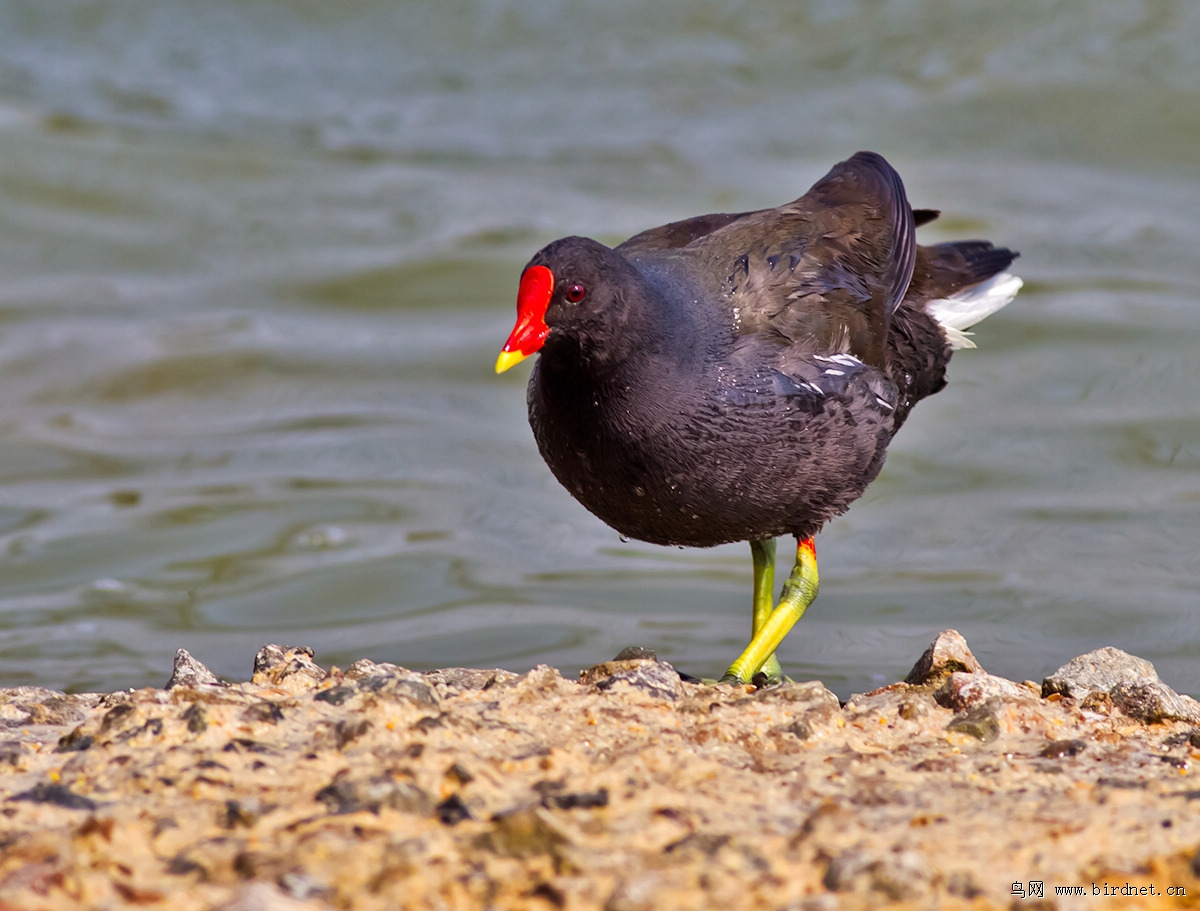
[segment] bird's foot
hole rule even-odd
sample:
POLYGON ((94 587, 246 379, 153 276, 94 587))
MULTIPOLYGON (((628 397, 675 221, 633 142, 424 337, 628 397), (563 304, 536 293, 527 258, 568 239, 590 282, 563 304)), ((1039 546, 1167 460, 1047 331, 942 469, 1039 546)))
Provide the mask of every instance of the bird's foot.
MULTIPOLYGON (((773 674, 769 674, 765 671, 758 671, 749 682, 758 689, 770 689, 795 682, 791 678, 779 671, 773 674)), ((727 672, 719 681, 711 681, 731 685, 746 685, 747 681, 743 680, 735 674, 727 672)))
POLYGON ((771 676, 762 670, 752 678, 751 682, 758 690, 769 689, 773 689, 794 682, 791 678, 779 672, 771 676))

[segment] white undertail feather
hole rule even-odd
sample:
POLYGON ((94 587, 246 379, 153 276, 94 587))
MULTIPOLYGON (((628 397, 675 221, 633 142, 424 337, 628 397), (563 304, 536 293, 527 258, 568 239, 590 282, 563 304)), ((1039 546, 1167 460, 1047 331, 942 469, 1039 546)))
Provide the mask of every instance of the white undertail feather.
POLYGON ((1004 271, 983 282, 960 291, 947 298, 933 301, 926 305, 926 310, 941 326, 952 349, 975 348, 974 342, 968 337, 971 333, 965 331, 1009 303, 1016 295, 1023 283, 1019 277, 1004 271))

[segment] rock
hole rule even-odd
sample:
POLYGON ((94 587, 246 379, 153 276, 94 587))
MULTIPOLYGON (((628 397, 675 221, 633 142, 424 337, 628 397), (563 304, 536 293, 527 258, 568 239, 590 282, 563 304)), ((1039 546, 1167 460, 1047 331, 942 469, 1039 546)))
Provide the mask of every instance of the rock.
POLYGON ((935 692, 934 697, 938 704, 958 712, 971 708, 993 698, 1010 701, 1032 701, 1038 697, 1026 687, 1003 678, 985 673, 954 672, 950 675, 942 686, 935 692))
POLYGON ((384 807, 405 811, 420 816, 430 816, 434 809, 433 801, 429 794, 411 781, 395 779, 388 775, 353 777, 347 772, 340 774, 328 785, 316 793, 315 799, 325 804, 331 813, 341 814, 352 813, 364 810, 377 813, 384 807))
POLYGON ((999 736, 1000 728, 999 713, 1002 708, 1002 700, 997 697, 993 697, 980 704, 973 707, 958 715, 948 723, 946 729, 966 734, 984 742, 991 742, 999 736))
POLYGON ((17 727, 29 723, 31 715, 31 710, 21 704, 8 702, 0 704, 0 725, 12 727, 17 727))
POLYGON ((1094 705, 1106 695, 1116 707, 1130 717, 1149 723, 1159 723, 1178 720, 1194 723, 1200 722, 1200 703, 1190 697, 1180 695, 1161 681, 1151 663, 1113 647, 1104 647, 1073 659, 1042 681, 1042 696, 1057 694, 1094 705))
POLYGON ((340 706, 353 696, 357 695, 358 691, 356 687, 343 685, 341 686, 334 686, 320 691, 313 696, 313 700, 324 702, 331 705, 340 706))
POLYGON ((117 732, 131 724, 137 713, 136 707, 128 702, 115 704, 103 715, 99 730, 100 735, 117 732))
POLYGON ((68 695, 49 698, 41 703, 28 706, 30 713, 28 724, 72 724, 83 720, 84 714, 78 703, 78 697, 68 695))
POLYGON ((25 753, 19 744, 11 743, 0 741, 0 767, 5 765, 15 768, 20 766, 25 753))
POLYGON ((1110 694, 1106 692, 1092 692, 1079 701, 1079 709, 1102 715, 1109 715, 1117 709, 1110 694))
POLYGON ((613 661, 623 661, 639 659, 658 660, 657 654, 653 649, 642 646, 629 646, 624 648, 614 656, 613 661))
POLYGON ((435 814, 440 822, 447 826, 454 826, 461 822, 472 818, 472 812, 459 794, 452 794, 435 807, 435 814))
POLYGON ((266 645, 255 656, 252 682, 256 684, 282 686, 286 689, 293 691, 309 688, 325 680, 329 674, 313 661, 314 653, 313 649, 306 647, 286 647, 278 645, 266 645))
POLYGON ((1066 757, 1072 757, 1078 755, 1086 750, 1086 745, 1084 741, 1076 739, 1068 740, 1052 740, 1037 754, 1041 757, 1051 759, 1066 757))
POLYGON ((807 740, 839 713, 841 707, 837 696, 816 680, 800 683, 789 682, 758 690, 743 700, 738 700, 735 705, 744 701, 747 705, 765 704, 786 706, 791 719, 787 724, 777 725, 769 730, 777 737, 781 735, 792 735, 802 741, 807 740))
POLYGON ((208 728, 207 714, 202 704, 198 703, 192 703, 180 716, 180 720, 186 722, 187 729, 190 733, 199 734, 204 732, 208 728))
POLYGON ((11 801, 24 801, 49 804, 72 810, 95 810, 100 804, 85 796, 75 793, 63 785, 41 783, 27 791, 15 794, 7 799, 11 801))
POLYGON ((354 661, 346 670, 344 676, 350 680, 357 680, 365 677, 382 674, 407 674, 412 672, 408 669, 391 663, 377 663, 368 659, 364 658, 354 661))
POLYGON ((284 720, 284 714, 281 708, 273 702, 265 699, 248 706, 244 711, 242 717, 245 722, 258 723, 278 724, 284 720))
POLYGON ((922 698, 920 694, 914 694, 909 698, 901 699, 897 706, 897 715, 907 721, 918 721, 928 715, 936 706, 936 701, 927 696, 922 698))
POLYGON ((394 674, 375 674, 359 679, 358 686, 360 690, 429 706, 437 705, 440 700, 435 688, 427 681, 424 675, 413 672, 404 671, 394 674))
POLYGON ((983 674, 984 670, 970 650, 963 636, 955 630, 950 629, 940 633, 922 655, 910 671, 904 682, 913 685, 940 684, 953 673, 960 672, 983 674))
MULTIPOLYGON (((299 901, 307 901, 313 899, 328 899, 333 897, 332 890, 326 885, 317 879, 299 870, 291 870, 280 875, 277 882, 280 888, 290 897, 299 901)), ((303 908, 311 910, 312 906, 306 904, 303 908)))
POLYGON ((520 678, 519 674, 502 669, 448 668, 421 673, 425 680, 437 690, 440 695, 448 695, 469 690, 487 690, 499 687, 513 686, 520 678))
POLYGON ((1108 693, 1120 683, 1142 680, 1158 681, 1159 677, 1151 663, 1113 647, 1104 647, 1074 658, 1042 681, 1042 697, 1056 693, 1075 699, 1081 699, 1093 692, 1108 693))
POLYGON ((642 691, 656 698, 674 701, 682 695, 682 685, 678 672, 668 663, 656 659, 634 658, 606 662, 581 671, 580 683, 602 693, 622 684, 642 691))
POLYGON ((65 695, 60 691, 34 686, 19 686, 10 688, 0 688, 0 705, 9 703, 16 704, 39 704, 54 699, 61 699, 65 695))
POLYGON ((261 807, 256 805, 236 800, 227 800, 223 808, 218 815, 217 823, 222 829, 232 830, 238 828, 252 829, 259 820, 262 814, 261 807))
POLYGON ((929 874, 922 857, 914 851, 874 852, 855 848, 838 855, 830 863, 824 879, 825 887, 835 892, 864 891, 878 891, 894 901, 917 899, 926 891, 929 874))
POLYGON ((94 742, 94 736, 85 732, 83 726, 81 725, 61 738, 55 749, 57 753, 70 752, 81 752, 90 748, 94 742))
POLYGON ((569 844, 569 839, 551 814, 539 806, 529 806, 498 814, 492 820, 492 828, 477 838, 479 846, 502 856, 514 858, 527 858, 540 855, 560 856, 563 848, 569 844))
POLYGON ((832 709, 840 709, 840 702, 837 696, 829 690, 819 681, 807 681, 802 683, 788 682, 773 687, 757 690, 752 697, 758 701, 791 703, 814 709, 824 707, 832 709))
POLYGON ((845 704, 845 709, 849 711, 862 712, 899 713, 902 706, 916 695, 920 695, 922 691, 915 692, 913 686, 902 682, 898 682, 864 693, 852 694, 845 704))
POLYGON ((100 698, 93 695, 67 695, 60 692, 39 687, 18 687, 9 689, 0 689, 0 726, 13 727, 28 725, 50 725, 73 724, 83 720, 85 710, 98 702, 100 698))
POLYGON ((210 685, 221 685, 221 681, 203 664, 192 656, 187 650, 180 648, 175 655, 172 675, 164 688, 170 690, 179 687, 194 687, 210 685))
POLYGON ((601 788, 595 791, 568 791, 564 782, 558 781, 543 781, 534 785, 534 791, 541 796, 541 805, 547 809, 600 808, 608 806, 609 801, 609 793, 607 788, 601 788))
POLYGON ((1169 721, 1184 721, 1195 724, 1200 722, 1200 703, 1188 696, 1179 694, 1160 681, 1134 681, 1117 684, 1108 694, 1116 706, 1128 716, 1145 722, 1158 724, 1169 721))
POLYGON ((372 723, 364 718, 356 721, 344 720, 338 721, 333 728, 334 741, 338 749, 342 750, 351 743, 360 738, 372 728, 372 723))
POLYGON ((694 851, 711 858, 718 854, 721 849, 729 845, 731 841, 731 835, 722 833, 691 832, 686 836, 666 846, 663 851, 664 854, 689 851, 694 851))
POLYGON ((513 685, 518 694, 518 698, 522 703, 535 702, 558 695, 574 685, 565 680, 556 668, 546 665, 538 665, 524 675, 520 676, 513 685))
POLYGON ((950 894, 968 899, 973 899, 983 894, 983 890, 972 872, 959 870, 952 873, 947 877, 946 888, 950 894))

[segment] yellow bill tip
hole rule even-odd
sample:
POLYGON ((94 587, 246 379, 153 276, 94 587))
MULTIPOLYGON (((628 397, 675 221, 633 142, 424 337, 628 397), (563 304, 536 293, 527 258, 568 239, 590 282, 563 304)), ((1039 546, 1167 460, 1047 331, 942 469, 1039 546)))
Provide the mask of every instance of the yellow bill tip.
POLYGON ((500 375, 526 358, 526 355, 518 351, 503 351, 499 354, 495 366, 495 373, 500 375))

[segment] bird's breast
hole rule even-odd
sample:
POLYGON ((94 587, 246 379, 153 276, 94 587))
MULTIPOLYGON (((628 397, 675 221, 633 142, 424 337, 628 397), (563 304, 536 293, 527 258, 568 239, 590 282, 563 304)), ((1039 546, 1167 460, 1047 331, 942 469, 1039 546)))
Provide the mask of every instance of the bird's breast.
POLYGON ((890 431, 887 414, 877 401, 838 393, 836 380, 845 380, 845 365, 831 365, 825 389, 762 367, 742 373, 730 365, 687 376, 660 372, 651 380, 634 375, 599 378, 542 361, 536 366, 529 388, 529 417, 541 454, 555 476, 577 500, 621 534, 656 543, 704 546, 789 533, 811 534, 858 495, 877 472, 890 431))

